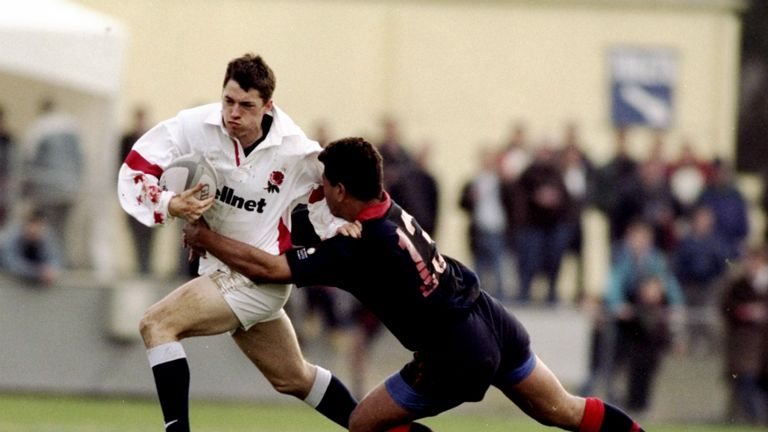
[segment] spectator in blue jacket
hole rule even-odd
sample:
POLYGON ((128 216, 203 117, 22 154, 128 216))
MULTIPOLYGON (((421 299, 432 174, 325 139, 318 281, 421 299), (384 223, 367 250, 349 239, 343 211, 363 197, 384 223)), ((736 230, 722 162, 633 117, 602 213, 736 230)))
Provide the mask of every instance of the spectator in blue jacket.
POLYGON ((649 407, 651 386, 663 352, 671 343, 678 351, 683 349, 685 299, 679 283, 671 270, 663 253, 654 243, 654 231, 651 224, 643 220, 634 220, 629 226, 611 269, 608 285, 604 297, 609 323, 605 337, 609 341, 602 354, 607 360, 604 364, 609 381, 617 367, 628 365, 628 399, 626 403, 629 409, 643 411, 649 407))
POLYGON ((657 276, 663 283, 670 306, 683 308, 685 304, 684 296, 678 281, 672 272, 665 256, 654 244, 653 229, 651 225, 643 220, 635 220, 629 226, 611 269, 607 288, 605 294, 606 305, 611 313, 618 314, 629 304, 641 279, 651 276, 657 276))
POLYGON ((728 251, 725 244, 715 232, 714 223, 714 214, 708 206, 698 206, 692 211, 690 231, 682 237, 673 255, 673 265, 674 271, 682 287, 688 309, 688 328, 690 347, 699 342, 708 342, 710 350, 716 348, 716 333, 714 319, 717 315, 713 313, 716 302, 716 293, 725 276, 728 256, 728 251))
POLYGON ((698 201, 699 205, 705 205, 711 208, 714 214, 715 222, 715 231, 725 243, 728 258, 735 259, 742 255, 745 239, 749 233, 749 229, 746 200, 736 186, 732 170, 729 164, 723 160, 717 159, 714 163, 714 168, 712 182, 705 188, 698 201))

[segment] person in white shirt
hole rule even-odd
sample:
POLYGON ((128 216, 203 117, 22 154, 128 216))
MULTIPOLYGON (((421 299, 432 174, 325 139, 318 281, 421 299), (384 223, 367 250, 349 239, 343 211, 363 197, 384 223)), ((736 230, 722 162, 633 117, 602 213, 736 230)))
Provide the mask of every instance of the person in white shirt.
MULTIPOLYGON (((192 223, 202 217, 217 232, 274 253, 279 253, 290 246, 290 212, 297 203, 309 201, 310 218, 319 236, 324 239, 344 229, 343 222, 333 217, 324 202, 311 193, 321 184, 322 166, 316 156, 321 150, 272 100, 275 83, 274 73, 259 55, 247 54, 228 63, 223 85, 222 102, 191 108, 153 127, 136 142, 119 170, 118 192, 121 205, 126 212, 149 227, 162 225, 175 216, 192 223), (220 182, 215 195, 200 201, 194 197, 202 184, 178 194, 160 189, 158 182, 164 169, 176 158, 191 153, 203 154, 215 168, 220 182)), ((190 374, 185 352, 180 341, 187 337, 230 333, 239 347, 279 392, 300 398, 330 419, 346 428, 349 416, 356 402, 344 385, 327 370, 309 363, 302 356, 292 324, 283 310, 291 289, 289 284, 256 284, 210 255, 200 259, 200 276, 179 287, 147 310, 139 324, 152 369, 167 431, 189 431, 188 400, 190 374)))
POLYGON ((471 219, 469 233, 469 240, 475 267, 484 289, 499 300, 506 301, 506 296, 504 282, 504 263, 508 225, 502 198, 501 160, 498 153, 488 145, 480 149, 480 158, 481 168, 464 186, 460 200, 460 207, 469 213, 471 219))

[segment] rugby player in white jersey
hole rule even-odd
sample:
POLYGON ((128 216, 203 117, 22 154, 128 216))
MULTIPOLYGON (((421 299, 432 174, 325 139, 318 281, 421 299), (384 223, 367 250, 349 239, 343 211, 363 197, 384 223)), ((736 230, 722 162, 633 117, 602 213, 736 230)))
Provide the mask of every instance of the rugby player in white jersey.
MULTIPOLYGON (((222 101, 181 111, 177 116, 159 123, 138 140, 120 168, 118 182, 120 204, 126 212, 149 227, 163 225, 173 217, 192 222, 203 216, 211 228, 224 235, 276 254, 290 247, 289 229, 290 211, 298 202, 307 202, 312 191, 321 183, 322 166, 316 158, 321 146, 306 137, 302 131, 271 99, 276 84, 273 72, 260 56, 247 54, 228 63, 223 85, 222 101), (158 188, 158 181, 164 169, 177 157, 194 152, 204 155, 217 171, 219 185, 215 195, 203 200, 194 197, 201 185, 178 194, 158 188)), ((237 345, 265 376, 277 391, 300 398, 330 419, 347 428, 349 415, 356 403, 344 385, 327 370, 309 363, 302 356, 292 324, 282 309, 290 294, 289 284, 255 284, 210 255, 201 258, 198 277, 177 288, 146 311, 140 322, 140 330, 152 369, 167 431, 189 431, 188 400, 190 373, 185 353, 180 341, 186 337, 212 335, 230 332, 237 345)), ((310 205, 310 218, 322 239, 345 229, 342 221, 332 216, 322 200, 310 205)))

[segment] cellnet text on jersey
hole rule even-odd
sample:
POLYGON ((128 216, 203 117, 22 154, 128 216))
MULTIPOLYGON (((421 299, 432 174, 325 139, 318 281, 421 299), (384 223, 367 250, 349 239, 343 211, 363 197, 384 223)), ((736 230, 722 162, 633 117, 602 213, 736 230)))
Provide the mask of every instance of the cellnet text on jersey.
POLYGON ((215 198, 220 201, 231 206, 251 212, 255 210, 258 213, 263 213, 265 207, 267 203, 263 197, 259 201, 251 200, 247 200, 244 198, 236 195, 233 189, 229 188, 228 186, 224 186, 221 190, 217 189, 215 198))

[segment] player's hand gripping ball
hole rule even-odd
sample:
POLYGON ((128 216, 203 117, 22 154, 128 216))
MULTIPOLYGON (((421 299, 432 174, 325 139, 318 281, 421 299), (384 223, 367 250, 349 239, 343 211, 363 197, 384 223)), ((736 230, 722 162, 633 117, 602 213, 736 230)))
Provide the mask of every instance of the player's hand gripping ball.
POLYGON ((218 185, 218 177, 216 172, 212 165, 203 155, 196 153, 192 153, 180 157, 174 160, 164 171, 159 180, 159 185, 162 189, 174 192, 178 194, 184 191, 195 187, 198 183, 202 183, 203 186, 196 196, 197 199, 204 200, 215 195, 218 185))

